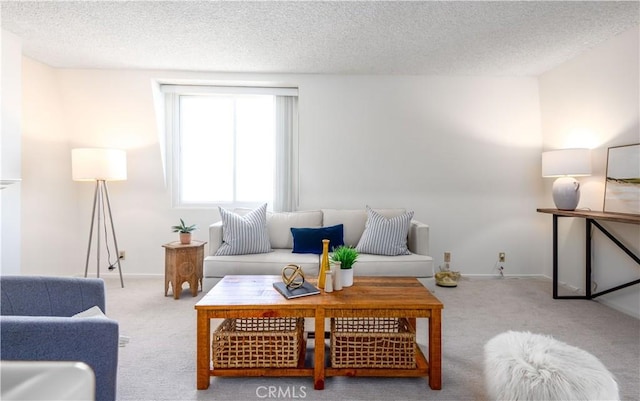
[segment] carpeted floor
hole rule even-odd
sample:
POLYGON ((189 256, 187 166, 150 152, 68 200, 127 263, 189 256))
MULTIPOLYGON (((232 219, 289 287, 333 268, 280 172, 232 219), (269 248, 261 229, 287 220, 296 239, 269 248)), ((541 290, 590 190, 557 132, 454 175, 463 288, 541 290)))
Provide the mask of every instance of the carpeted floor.
MULTIPOLYGON (((119 350, 118 400, 251 400, 274 399, 337 400, 486 400, 483 379, 483 346, 491 337, 508 330, 518 330, 551 335, 557 339, 583 349, 600 359, 617 378, 622 400, 640 400, 640 321, 596 302, 580 300, 552 300, 551 281, 543 278, 463 279, 457 288, 437 288, 435 294, 443 303, 443 388, 439 391, 430 390, 425 378, 366 378, 344 377, 327 378, 324 391, 313 390, 312 378, 212 378, 209 390, 196 390, 195 353, 196 315, 193 306, 218 280, 205 278, 205 291, 193 298, 186 283, 180 300, 174 300, 172 296, 164 297, 163 277, 147 278, 125 278, 125 288, 120 288, 119 279, 107 278, 107 315, 119 321, 121 334, 131 337, 129 344, 119 350)), ((426 322, 418 320, 418 337, 421 348, 426 352, 426 322)))

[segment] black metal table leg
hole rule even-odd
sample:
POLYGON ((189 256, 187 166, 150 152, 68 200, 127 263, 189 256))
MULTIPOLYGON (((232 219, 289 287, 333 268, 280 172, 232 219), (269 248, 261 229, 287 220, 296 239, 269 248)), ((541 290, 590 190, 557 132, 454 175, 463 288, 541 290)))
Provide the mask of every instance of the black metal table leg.
POLYGON ((553 217, 553 257, 552 255, 553 261, 553 278, 552 276, 553 284, 553 298, 558 300, 558 216, 554 214, 553 217))
POLYGON ((585 261, 585 275, 586 273, 585 282, 585 297, 588 299, 592 299, 592 287, 591 283, 592 271, 592 257, 591 259, 592 249, 591 226, 592 220, 588 218, 585 219, 586 223, 585 250, 586 248, 585 261))

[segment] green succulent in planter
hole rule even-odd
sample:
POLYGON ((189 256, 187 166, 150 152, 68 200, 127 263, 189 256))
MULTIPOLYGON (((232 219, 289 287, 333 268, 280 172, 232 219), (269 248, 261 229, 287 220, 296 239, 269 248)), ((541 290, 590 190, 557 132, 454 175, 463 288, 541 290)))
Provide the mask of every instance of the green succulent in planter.
POLYGON ((356 249, 352 247, 343 245, 334 249, 330 259, 335 262, 341 262, 341 269, 351 269, 356 261, 358 257, 358 253, 356 249))
POLYGON ((173 232, 186 233, 191 233, 191 232, 196 230, 197 228, 198 227, 194 224, 189 226, 186 225, 182 219, 180 219, 180 225, 176 225, 172 227, 173 232))

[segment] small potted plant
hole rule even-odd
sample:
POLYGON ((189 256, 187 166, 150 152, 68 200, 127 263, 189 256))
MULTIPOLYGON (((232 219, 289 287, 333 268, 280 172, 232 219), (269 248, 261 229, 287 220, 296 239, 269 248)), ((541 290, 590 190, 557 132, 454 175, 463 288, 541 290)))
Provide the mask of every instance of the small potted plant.
POLYGON ((340 273, 341 277, 341 284, 344 288, 353 285, 353 266, 357 260, 358 256, 358 252, 355 248, 348 246, 343 245, 334 249, 331 257, 331 261, 337 262, 341 263, 340 273))
POLYGON ((184 223, 183 219, 180 219, 180 225, 172 226, 173 232, 180 232, 180 240, 181 244, 190 244, 191 242, 192 232, 198 228, 195 224, 188 226, 184 223))

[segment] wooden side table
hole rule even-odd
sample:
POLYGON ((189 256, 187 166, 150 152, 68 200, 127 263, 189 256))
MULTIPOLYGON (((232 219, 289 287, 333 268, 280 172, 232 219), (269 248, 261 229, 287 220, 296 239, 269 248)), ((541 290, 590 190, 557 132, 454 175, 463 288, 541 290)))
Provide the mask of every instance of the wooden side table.
POLYGON ((182 283, 188 282, 191 290, 192 296, 196 296, 198 292, 198 282, 202 292, 203 267, 204 257, 204 245, 207 243, 203 241, 192 240, 190 244, 182 244, 178 241, 162 245, 165 249, 165 296, 167 296, 169 285, 171 283, 174 299, 179 299, 182 291, 182 283))

